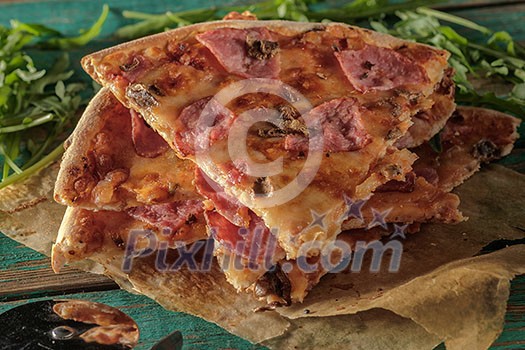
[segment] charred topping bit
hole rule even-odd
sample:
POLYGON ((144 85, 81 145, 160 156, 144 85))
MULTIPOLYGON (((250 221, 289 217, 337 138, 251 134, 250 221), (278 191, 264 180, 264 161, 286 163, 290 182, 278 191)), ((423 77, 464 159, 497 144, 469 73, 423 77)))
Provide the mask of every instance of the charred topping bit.
POLYGON ((266 123, 264 127, 259 128, 257 131, 259 137, 268 138, 284 137, 286 135, 285 131, 269 123, 266 123))
POLYGON ((129 72, 133 70, 139 66, 140 65, 140 61, 137 57, 133 57, 132 61, 128 63, 119 66, 119 68, 124 72, 129 72))
POLYGON ((326 80, 327 78, 327 76, 325 74, 318 72, 315 74, 321 79, 326 80))
POLYGON ((111 238, 115 245, 119 248, 123 248, 124 246, 125 245, 123 240, 120 235, 113 233, 111 234, 111 238))
POLYGON ((126 96, 136 103, 139 107, 143 108, 147 108, 159 105, 156 99, 148 90, 143 84, 138 84, 133 84, 127 87, 126 92, 126 96))
POLYGON ((272 192, 273 192, 273 187, 267 177, 260 177, 255 180, 253 187, 253 190, 256 195, 262 195, 266 196, 272 192))
POLYGON ((278 42, 271 41, 267 40, 259 40, 249 36, 246 39, 246 43, 248 50, 248 56, 260 60, 265 60, 273 57, 277 52, 279 48, 278 42))
POLYGON ((284 104, 278 106, 278 109, 281 115, 284 119, 295 119, 298 115, 297 111, 291 106, 286 104, 285 106, 284 104))
POLYGON ((472 155, 476 158, 483 162, 487 162, 494 159, 499 157, 501 155, 501 151, 496 144, 489 140, 482 140, 475 144, 472 151, 472 155))
POLYGON ((190 214, 190 215, 187 219, 185 223, 188 225, 190 225, 196 222, 197 221, 197 217, 193 214, 190 214))
POLYGON ((361 75, 359 77, 360 80, 364 80, 364 79, 368 78, 368 73, 366 72, 361 75))
POLYGON ((297 119, 298 115, 297 111, 292 107, 288 105, 279 105, 278 109, 282 116, 280 128, 286 133, 289 134, 297 133, 305 135, 308 135, 308 130, 305 124, 301 120, 297 119))
POLYGON ((308 129, 306 125, 300 120, 296 118, 300 115, 295 109, 289 105, 281 105, 277 107, 281 115, 281 117, 279 121, 279 125, 276 126, 267 122, 264 127, 258 128, 258 136, 268 138, 277 137, 282 137, 288 134, 301 134, 307 136, 308 134, 308 129))
POLYGON ((287 306, 291 304, 291 284, 288 278, 281 268, 279 264, 277 264, 274 269, 267 272, 261 277, 257 281, 254 290, 254 294, 257 298, 261 298, 271 296, 276 296, 280 298, 283 302, 279 306, 283 305, 287 306))
POLYGON ((371 70, 375 65, 368 61, 364 61, 362 64, 362 66, 364 69, 371 70))
POLYGON ((332 44, 332 47, 333 51, 338 52, 344 51, 344 50, 348 49, 348 43, 347 39, 343 38, 344 39, 339 39, 336 43, 332 44))
POLYGON ((149 91, 158 96, 165 96, 165 94, 159 87, 154 84, 151 84, 149 87, 149 91))

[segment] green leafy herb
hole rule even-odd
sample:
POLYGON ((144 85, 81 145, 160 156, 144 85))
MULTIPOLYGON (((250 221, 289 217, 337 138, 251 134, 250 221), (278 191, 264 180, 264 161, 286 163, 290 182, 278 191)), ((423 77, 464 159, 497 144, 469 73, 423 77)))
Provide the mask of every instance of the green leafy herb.
POLYGON ((11 21, 11 28, 0 27, 0 157, 4 160, 1 166, 0 189, 21 180, 53 162, 63 151, 62 143, 76 121, 80 107, 86 102, 79 95, 84 88, 84 84, 69 81, 74 73, 69 67, 69 57, 63 53, 49 70, 39 68, 24 50, 31 46, 62 49, 71 48, 86 44, 99 33, 108 13, 108 7, 104 6, 101 16, 91 28, 79 36, 71 38, 65 37, 60 33, 43 25, 22 23, 15 20, 11 21))
POLYGON ((316 21, 327 20, 348 22, 388 13, 392 13, 397 10, 404 9, 410 9, 442 2, 444 0, 409 0, 402 3, 392 3, 388 0, 356 0, 336 9, 313 10, 313 5, 325 1, 307 0, 267 0, 250 5, 240 6, 227 6, 176 12, 171 12, 155 15, 144 13, 128 11, 122 12, 125 18, 138 20, 140 22, 122 27, 116 32, 116 36, 122 39, 131 39, 195 23, 221 19, 227 13, 233 11, 241 12, 248 11, 256 14, 259 19, 264 20, 277 19, 299 21, 316 21))
POLYGON ((441 132, 439 132, 431 138, 428 142, 429 146, 437 153, 441 153, 443 149, 442 147, 441 138, 441 132))

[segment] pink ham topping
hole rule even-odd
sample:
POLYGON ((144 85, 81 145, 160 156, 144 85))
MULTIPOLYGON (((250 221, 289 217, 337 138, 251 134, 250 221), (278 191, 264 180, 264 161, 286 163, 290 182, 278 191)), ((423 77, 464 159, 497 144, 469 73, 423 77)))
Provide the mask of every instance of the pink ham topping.
POLYGON ((205 214, 208 225, 212 231, 212 236, 219 245, 229 251, 249 260, 250 262, 259 263, 263 261, 272 261, 271 266, 282 254, 282 249, 278 246, 276 237, 270 231, 261 219, 254 213, 250 209, 249 213, 250 219, 250 225, 246 228, 237 226, 233 224, 227 219, 219 213, 215 211, 207 211, 205 214))
MULTIPOLYGON (((330 152, 336 152, 355 151, 360 149, 367 145, 371 140, 369 135, 362 124, 361 115, 358 107, 353 99, 342 98, 332 100, 324 103, 312 109, 305 117, 318 121, 322 129, 323 147, 323 151, 330 152)), ((314 149, 315 145, 309 144, 308 136, 293 134, 285 137, 285 149, 289 150, 306 152, 309 148, 314 149)), ((315 138, 310 137, 310 142, 315 143, 315 138)))
POLYGON ((204 197, 210 200, 214 203, 215 208, 219 213, 233 224, 237 226, 248 227, 250 218, 249 213, 249 209, 243 205, 235 198, 225 193, 223 189, 216 184, 198 169, 196 169, 195 176, 195 186, 198 192, 204 197))
POLYGON ((279 63, 279 59, 276 53, 269 55, 263 55, 250 54, 250 45, 262 43, 264 52, 264 46, 269 47, 264 43, 276 43, 272 39, 271 33, 266 28, 250 28, 246 29, 220 28, 197 35, 197 40, 209 49, 228 73, 235 74, 247 78, 277 78, 280 70, 279 63))
POLYGON ((209 227, 212 231, 212 235, 217 243, 229 251, 249 260, 251 262, 257 262, 268 261, 273 265, 283 254, 282 249, 278 246, 276 238, 265 225, 264 221, 248 208, 243 205, 235 198, 225 193, 223 189, 215 183, 199 170, 197 168, 195 178, 195 185, 199 193, 213 202, 215 210, 205 212, 206 219, 209 227))
POLYGON ((132 140, 136 152, 139 156, 149 158, 154 158, 162 154, 167 151, 169 147, 162 137, 146 124, 146 123, 140 115, 133 110, 130 109, 132 125, 132 140))
POLYGON ((233 113, 212 97, 208 97, 199 100, 188 106, 183 109, 179 117, 179 121, 182 125, 180 131, 175 133, 175 144, 178 150, 182 155, 186 156, 195 154, 197 150, 204 150, 216 141, 227 136, 228 130, 234 119, 233 113))
POLYGON ((354 87, 356 89, 362 92, 373 90, 389 90, 398 87, 410 84, 419 84, 428 82, 428 78, 425 71, 421 66, 399 53, 391 49, 377 46, 366 45, 361 50, 347 50, 334 53, 345 75, 354 87))
POLYGON ((188 200, 156 205, 152 205, 130 208, 126 212, 134 218, 160 229, 171 229, 172 231, 176 231, 184 225, 191 218, 200 214, 204 211, 201 201, 195 200, 188 200))

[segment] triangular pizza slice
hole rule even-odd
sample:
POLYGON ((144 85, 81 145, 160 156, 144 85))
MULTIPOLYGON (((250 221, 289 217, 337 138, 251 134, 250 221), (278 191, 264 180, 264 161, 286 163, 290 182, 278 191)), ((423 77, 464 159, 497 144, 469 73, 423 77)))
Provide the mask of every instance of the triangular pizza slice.
POLYGON ((302 245, 314 241, 325 243, 333 241, 341 229, 341 218, 347 208, 345 197, 355 200, 367 199, 377 187, 391 180, 404 180, 414 158, 408 154, 400 163, 384 164, 387 151, 406 134, 413 116, 432 107, 435 103, 433 96, 450 73, 447 63, 448 52, 355 27, 334 23, 325 24, 276 21, 244 21, 230 20, 193 25, 117 46, 83 58, 83 66, 94 79, 111 90, 120 101, 142 114, 147 122, 167 141, 180 157, 193 160, 206 175, 255 213, 270 228, 289 258, 296 258, 302 245), (327 226, 321 229, 312 223, 312 209, 326 216, 327 226))

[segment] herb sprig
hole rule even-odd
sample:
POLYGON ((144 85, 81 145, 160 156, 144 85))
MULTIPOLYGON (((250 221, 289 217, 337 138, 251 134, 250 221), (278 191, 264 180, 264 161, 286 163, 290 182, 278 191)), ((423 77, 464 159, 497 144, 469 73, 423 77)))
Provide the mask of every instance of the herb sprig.
POLYGON ((90 29, 75 37, 66 37, 53 29, 37 24, 22 23, 13 19, 10 29, 0 25, 0 154, 2 161, 0 189, 25 178, 56 160, 63 151, 62 142, 67 135, 67 131, 74 125, 79 109, 85 102, 79 94, 84 88, 84 84, 70 81, 75 71, 69 69, 69 57, 63 53, 49 70, 39 68, 26 50, 32 47, 50 48, 64 50, 84 45, 98 35, 108 14, 109 8, 104 6, 101 16, 90 29))
POLYGON ((117 30, 115 34, 118 38, 128 40, 174 28, 196 23, 222 19, 224 15, 232 11, 242 12, 249 11, 256 14, 259 19, 264 20, 276 19, 298 21, 315 21, 328 20, 346 22, 359 20, 386 14, 390 14, 402 9, 412 9, 422 6, 428 6, 436 3, 443 2, 443 0, 408 0, 401 3, 392 3, 388 0, 355 0, 337 9, 330 9, 314 10, 313 5, 321 3, 325 0, 266 0, 251 5, 214 7, 175 12, 169 11, 163 14, 151 14, 132 11, 123 11, 123 17, 139 21, 136 23, 124 26, 117 30))
POLYGON ((367 24, 375 30, 393 35, 402 39, 411 40, 445 49, 451 52, 450 64, 456 69, 454 80, 457 85, 456 102, 467 104, 488 107, 521 116, 525 115, 525 49, 516 43, 508 33, 503 31, 496 32, 463 18, 425 7, 440 2, 439 0, 413 0, 401 2, 394 2, 387 0, 355 0, 337 8, 326 8, 323 0, 268 0, 251 5, 202 9, 153 15, 149 14, 124 11, 123 16, 140 22, 120 28, 115 34, 122 39, 129 39, 199 22, 221 19, 229 11, 250 11, 257 15, 259 19, 280 19, 300 21, 335 21, 356 24, 367 24), (477 31, 486 37, 484 41, 473 41, 460 34, 457 30, 465 29, 477 31), (500 84, 483 84, 488 78, 500 84), (390 26, 393 14, 399 20, 390 26))

